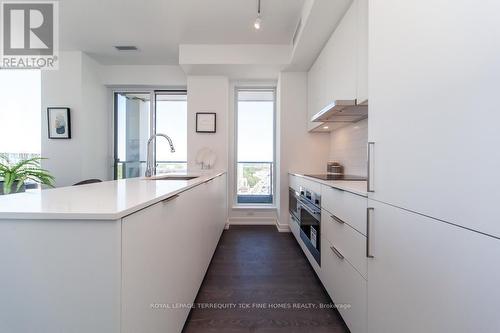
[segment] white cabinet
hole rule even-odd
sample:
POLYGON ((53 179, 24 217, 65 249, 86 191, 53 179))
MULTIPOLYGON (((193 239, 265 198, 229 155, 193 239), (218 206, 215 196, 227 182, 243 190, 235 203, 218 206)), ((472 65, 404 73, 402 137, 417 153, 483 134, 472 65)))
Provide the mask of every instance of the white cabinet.
POLYGON ((357 99, 358 103, 362 103, 368 100, 368 0, 356 0, 357 12, 357 99))
POLYGON ((369 55, 369 82, 370 92, 369 141, 376 142, 372 148, 372 181, 374 193, 370 194, 371 198, 489 234, 500 237, 500 224, 498 220, 498 203, 500 199, 500 179, 497 175, 500 169, 500 138, 497 125, 500 121, 500 114, 492 96, 497 96, 500 79, 500 21, 498 17, 500 1, 475 2, 467 1, 389 1, 371 1, 369 15, 370 38, 369 55))
POLYGON ((341 222, 326 211, 322 210, 321 224, 322 230, 325 234, 328 241, 334 248, 334 250, 341 254, 366 280, 367 277, 366 243, 366 236, 363 235, 346 223, 341 222))
POLYGON ((348 224, 362 234, 366 236, 366 218, 367 198, 359 195, 328 186, 322 184, 321 189, 322 200, 321 205, 334 219, 339 220, 348 224))
POLYGON ((460 333, 475 332, 495 333, 500 331, 500 317, 497 312, 500 307, 500 289, 497 284, 500 279, 500 267, 498 263, 500 256, 500 240, 377 202, 370 200, 369 205, 374 208, 370 215, 370 253, 374 258, 368 260, 368 326, 371 333, 403 332, 412 333, 427 332, 431 333, 450 332, 460 333))
POLYGON ((122 332, 180 332, 189 313, 189 308, 182 306, 176 308, 176 304, 187 305, 193 303, 226 222, 226 177, 224 175, 181 193, 178 197, 168 199, 124 218, 122 224, 122 332))
POLYGON ((319 55, 308 73, 308 129, 316 131, 331 131, 344 126, 346 123, 314 123, 310 121, 312 116, 335 100, 348 100, 357 99, 361 102, 368 98, 367 70, 368 64, 368 22, 368 5, 367 0, 355 0, 351 5, 319 55))
POLYGON ((367 282, 353 266, 347 261, 346 257, 336 251, 326 237, 322 236, 322 244, 321 248, 322 256, 322 275, 321 277, 323 284, 334 302, 337 306, 340 313, 352 333, 362 333, 367 332, 367 316, 367 282))

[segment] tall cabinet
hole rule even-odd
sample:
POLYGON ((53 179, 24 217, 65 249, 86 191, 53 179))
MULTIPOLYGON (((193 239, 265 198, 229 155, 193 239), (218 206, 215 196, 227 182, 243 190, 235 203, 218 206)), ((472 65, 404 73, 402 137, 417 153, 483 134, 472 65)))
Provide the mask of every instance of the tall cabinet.
POLYGON ((500 22, 498 18, 500 1, 484 1, 480 2, 432 0, 412 1, 387 0, 370 2, 369 19, 369 79, 370 95, 369 118, 369 141, 375 142, 370 146, 372 194, 371 198, 494 236, 500 237, 497 206, 500 199, 500 179, 497 175, 500 170, 500 135, 497 127, 500 122, 500 113, 493 97, 498 95, 500 78, 500 22))
POLYGON ((500 22, 498 18, 500 3, 493 1, 484 2, 431 0, 413 1, 386 0, 370 2, 369 13, 369 167, 368 262, 368 332, 500 332, 500 290, 497 285, 500 278, 500 226, 497 209, 500 198, 500 177, 495 176, 500 169, 500 137, 496 124, 500 122, 500 114, 491 97, 497 95, 500 78, 500 22))

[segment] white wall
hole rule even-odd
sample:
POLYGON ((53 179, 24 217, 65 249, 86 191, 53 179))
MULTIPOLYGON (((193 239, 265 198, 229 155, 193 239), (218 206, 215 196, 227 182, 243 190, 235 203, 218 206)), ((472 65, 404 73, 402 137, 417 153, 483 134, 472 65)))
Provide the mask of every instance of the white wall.
POLYGON ((102 66, 84 52, 60 52, 60 65, 59 70, 51 71, 42 71, 42 129, 41 148, 42 156, 48 158, 43 164, 56 178, 56 186, 68 186, 85 179, 94 178, 109 180, 113 178, 113 124, 112 93, 108 86, 136 86, 185 88, 186 84, 186 77, 179 66, 102 66), (71 122, 72 138, 68 140, 52 140, 47 138, 47 121, 46 108, 50 106, 66 106, 71 108, 71 122))
POLYGON ((330 150, 329 157, 330 161, 338 162, 344 166, 344 173, 346 174, 362 176, 367 176, 367 153, 368 131, 368 120, 366 119, 349 125, 333 131, 330 137, 330 150))
POLYGON ((196 156, 198 151, 202 148, 206 147, 215 152, 217 158, 214 169, 228 170, 228 121, 229 99, 229 81, 227 77, 219 76, 190 76, 187 78, 188 128, 188 136, 187 140, 188 146, 188 169, 193 170, 198 170, 202 167, 196 164, 196 156), (196 112, 214 112, 217 114, 216 133, 196 133, 196 112))
POLYGON ((42 162, 43 167, 49 170, 56 177, 56 186, 67 186, 82 180, 91 178, 108 179, 108 174, 106 164, 108 152, 106 132, 110 125, 105 111, 106 107, 106 91, 99 79, 100 65, 81 52, 61 52, 59 59, 59 70, 49 71, 42 71, 42 125, 41 152, 42 156, 49 159, 42 162), (71 133, 72 137, 70 140, 48 139, 47 130, 47 117, 46 108, 52 106, 67 107, 71 108, 71 133))
POLYGON ((105 85, 124 86, 128 85, 132 86, 179 87, 177 86, 186 87, 186 76, 180 66, 158 65, 153 65, 149 66, 145 65, 115 65, 113 66, 102 66, 102 80, 105 85))
POLYGON ((278 84, 278 105, 277 126, 278 140, 277 163, 279 174, 277 187, 279 190, 279 198, 278 214, 280 229, 286 229, 288 224, 288 171, 294 171, 312 173, 325 171, 328 159, 329 141, 329 133, 309 133, 307 127, 307 72, 281 72, 278 84))

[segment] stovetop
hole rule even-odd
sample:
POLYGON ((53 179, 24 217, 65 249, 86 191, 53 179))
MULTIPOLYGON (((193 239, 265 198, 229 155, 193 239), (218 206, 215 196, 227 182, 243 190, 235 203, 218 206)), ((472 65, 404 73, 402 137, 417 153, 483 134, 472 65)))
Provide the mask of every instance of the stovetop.
POLYGON ((328 181, 338 180, 349 181, 366 181, 367 179, 366 177, 349 175, 329 174, 316 174, 310 175, 306 174, 305 176, 328 181))

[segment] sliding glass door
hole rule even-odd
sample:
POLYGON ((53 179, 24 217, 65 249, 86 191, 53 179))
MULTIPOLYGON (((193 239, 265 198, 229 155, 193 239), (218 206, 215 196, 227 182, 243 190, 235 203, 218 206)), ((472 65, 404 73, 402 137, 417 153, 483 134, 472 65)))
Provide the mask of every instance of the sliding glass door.
POLYGON ((144 174, 146 166, 146 144, 151 132, 150 124, 151 120, 151 94, 148 92, 127 92, 125 93, 115 93, 115 179, 131 178, 140 176, 144 174))
POLYGON ((275 89, 252 89, 237 89, 237 110, 236 115, 237 159, 236 204, 274 204, 274 167, 275 145, 275 89))
POLYGON ((136 90, 138 91, 114 92, 115 141, 114 148, 115 153, 114 174, 115 179, 131 178, 143 176, 146 168, 147 152, 147 142, 152 133, 162 133, 170 136, 177 151, 172 154, 164 138, 159 137, 153 148, 153 156, 157 172, 175 172, 185 170, 187 166, 187 104, 186 91, 174 91, 136 90))

